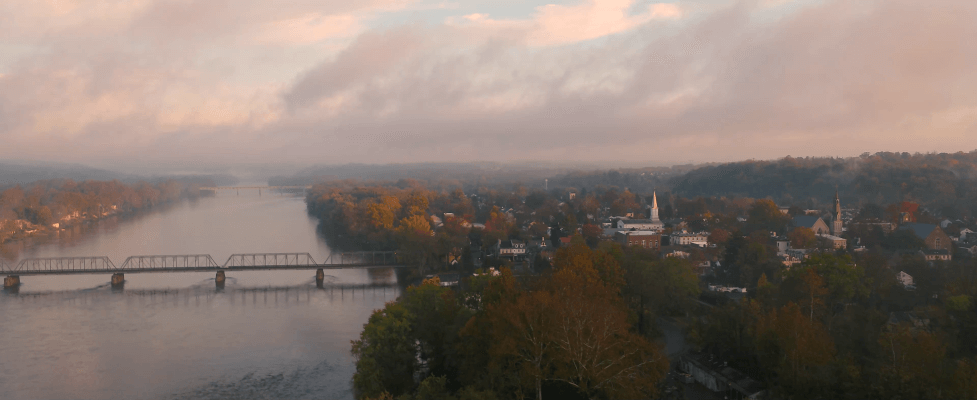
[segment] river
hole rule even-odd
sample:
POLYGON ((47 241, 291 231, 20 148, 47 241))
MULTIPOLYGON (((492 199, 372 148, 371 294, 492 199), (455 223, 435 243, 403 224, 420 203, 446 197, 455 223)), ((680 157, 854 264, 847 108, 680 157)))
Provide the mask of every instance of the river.
MULTIPOLYGON (((214 273, 126 273, 123 290, 112 290, 108 275, 22 276, 18 293, 0 293, 0 397, 10 399, 350 399, 354 360, 348 350, 372 311, 399 295, 395 275, 391 269, 359 270, 328 270, 324 289, 315 288, 314 270, 228 272, 224 290, 215 288, 214 273)), ((233 253, 309 252, 316 261, 324 261, 331 251, 316 230, 317 220, 306 213, 304 198, 241 190, 240 195, 228 191, 129 218, 111 219, 29 243, 3 253, 20 257, 107 256, 118 266, 129 255, 210 254, 220 264, 233 253)))

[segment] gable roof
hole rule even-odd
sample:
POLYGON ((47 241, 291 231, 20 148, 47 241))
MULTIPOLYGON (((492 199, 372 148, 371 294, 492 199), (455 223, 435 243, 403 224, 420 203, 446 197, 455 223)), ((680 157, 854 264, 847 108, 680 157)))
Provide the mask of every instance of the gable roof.
POLYGON ((816 216, 803 215, 799 215, 794 217, 792 221, 793 225, 797 227, 803 227, 811 229, 821 218, 816 216))
POLYGON ((913 223, 908 223, 899 227, 900 230, 910 230, 918 237, 925 240, 935 230, 937 226, 933 224, 913 223))

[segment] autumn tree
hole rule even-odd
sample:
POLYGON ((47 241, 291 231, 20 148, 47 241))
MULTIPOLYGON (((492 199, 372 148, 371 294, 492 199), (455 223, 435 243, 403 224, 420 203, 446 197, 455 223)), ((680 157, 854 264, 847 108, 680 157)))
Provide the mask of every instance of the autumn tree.
POLYGON ((812 320, 803 314, 799 306, 792 302, 779 309, 773 310, 759 318, 755 329, 760 360, 772 371, 777 371, 782 384, 792 391, 808 391, 810 387, 828 372, 825 368, 833 358, 835 350, 831 337, 819 322, 812 320))
POLYGON ((810 229, 805 227, 796 227, 788 233, 788 237, 791 247, 797 249, 810 249, 815 247, 818 242, 814 232, 810 229))

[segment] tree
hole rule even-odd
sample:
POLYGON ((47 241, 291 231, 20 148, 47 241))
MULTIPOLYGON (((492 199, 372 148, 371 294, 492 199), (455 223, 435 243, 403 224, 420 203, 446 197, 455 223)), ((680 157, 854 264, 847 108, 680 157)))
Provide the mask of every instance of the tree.
POLYGON ((795 303, 791 302, 778 310, 773 310, 760 318, 757 323, 756 334, 760 356, 770 370, 778 371, 783 384, 790 388, 798 389, 811 386, 817 380, 819 371, 833 359, 835 348, 830 336, 819 322, 807 318, 795 303))
POLYGON ((788 235, 791 247, 799 249, 809 249, 815 247, 817 244, 817 238, 811 229, 804 227, 795 227, 788 235))
POLYGON ((946 345, 935 335, 924 330, 917 330, 906 324, 901 324, 893 329, 880 335, 879 342, 885 350, 886 360, 880 370, 884 384, 890 388, 892 396, 904 396, 908 398, 939 398, 942 390, 944 374, 943 360, 946 352, 946 345))
POLYGON ((551 294, 545 291, 534 291, 518 295, 515 299, 488 306, 486 314, 489 320, 493 338, 490 350, 491 362, 496 370, 510 368, 517 373, 520 381, 531 384, 531 390, 538 400, 542 400, 542 382, 546 378, 551 360, 548 356, 552 346, 552 332, 554 315, 550 310, 553 300, 551 294))
POLYGON ((356 359, 356 371, 353 377, 353 384, 357 397, 377 397, 386 392, 396 396, 414 390, 414 374, 417 369, 417 350, 411 329, 414 317, 402 304, 391 302, 386 305, 384 309, 374 311, 360 336, 360 340, 352 341, 352 353, 356 359))
POLYGON ((408 288, 401 302, 413 317, 411 321, 411 334, 416 341, 421 368, 432 375, 453 377, 458 368, 452 363, 457 333, 471 315, 458 301, 453 291, 449 288, 440 286, 440 281, 436 277, 425 281, 420 285, 408 288))
POLYGON ((756 229, 764 229, 770 231, 777 231, 783 229, 787 224, 789 220, 788 216, 783 214, 772 200, 764 199, 755 201, 749 211, 749 224, 756 229))
POLYGON ((393 196, 383 196, 376 202, 369 205, 370 218, 373 226, 378 229, 391 230, 393 228, 396 217, 401 207, 399 200, 393 196))
POLYGON ((708 241, 713 244, 722 244, 728 241, 730 237, 730 232, 721 228, 717 228, 712 230, 709 236, 708 241))

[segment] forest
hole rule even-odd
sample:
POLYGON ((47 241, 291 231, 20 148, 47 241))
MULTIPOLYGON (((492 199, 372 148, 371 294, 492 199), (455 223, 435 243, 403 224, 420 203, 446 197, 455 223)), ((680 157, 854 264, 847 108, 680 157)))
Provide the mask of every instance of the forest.
MULTIPOLYGON (((662 353, 660 318, 672 318, 682 325, 691 350, 724 360, 764 384, 772 398, 977 399, 977 265, 973 257, 961 249, 948 262, 927 262, 917 251, 926 245, 905 231, 850 229, 843 236, 866 246, 857 252, 823 246, 809 229, 789 226, 792 216, 804 211, 792 206, 786 215, 773 200, 746 197, 682 197, 674 192, 658 193, 661 218, 667 221, 665 233, 683 229, 709 232, 710 248, 682 248, 688 258, 664 257, 666 249, 624 248, 602 236, 601 223, 622 214, 644 219, 652 196, 613 186, 543 189, 514 184, 429 187, 421 181, 401 180, 396 182, 334 181, 317 184, 306 199, 331 243, 352 248, 398 250, 426 272, 396 301, 375 312, 354 344, 357 372, 353 383, 358 398, 444 399, 536 398, 682 398, 661 375, 675 361, 662 353), (608 352, 591 360, 630 360, 614 366, 625 374, 612 379, 582 373, 578 345, 564 336, 571 326, 594 328, 641 354, 608 352), (481 269, 472 264, 472 249, 484 249, 499 240, 549 240, 556 248, 551 259, 517 273, 511 262, 488 259, 481 269), (815 251, 799 264, 787 269, 778 255, 772 232, 778 232, 797 247, 815 251), (707 290, 707 283, 747 288, 747 293, 737 302, 707 290), (459 271, 464 274, 459 286, 445 287, 437 284, 436 271, 459 271), (698 277, 691 266, 710 260, 717 264, 710 274, 698 277), (911 289, 896 280, 897 272, 912 275, 915 284, 911 289), (609 310, 597 321, 589 309, 609 310), (487 270, 490 265, 502 271, 497 277, 487 270), (570 246, 561 246, 560 238, 570 238, 570 246)), ((917 209, 915 202, 864 204, 853 217, 854 222, 898 219, 899 211, 911 205, 914 220, 936 221, 937 212, 917 209)))
POLYGON ((915 154, 881 152, 873 154, 866 153, 854 158, 796 158, 788 156, 775 161, 748 161, 701 167, 669 180, 669 187, 676 195, 687 198, 720 196, 733 197, 770 198, 779 204, 794 205, 805 208, 822 208, 829 203, 837 189, 844 204, 859 205, 866 203, 887 204, 905 201, 913 202, 950 218, 961 218, 977 214, 977 150, 972 152, 915 154))
POLYGON ((507 267, 496 276, 485 274, 474 276, 457 289, 440 286, 437 277, 410 288, 397 300, 374 312, 351 349, 357 360, 353 384, 358 399, 507 399, 516 398, 557 399, 620 399, 657 398, 670 363, 662 345, 656 342, 649 315, 686 309, 698 291, 698 283, 686 260, 657 258, 655 254, 606 243, 593 250, 579 238, 556 253, 552 270, 534 277, 515 277, 507 267))
POLYGON ((15 185, 0 191, 0 243, 22 238, 28 235, 43 233, 99 218, 147 209, 188 197, 196 197, 200 195, 199 187, 215 185, 211 179, 203 177, 183 177, 178 179, 167 179, 152 183, 141 181, 134 184, 125 184, 116 180, 108 181, 87 180, 79 182, 69 179, 58 179, 38 181, 26 186, 15 185))

